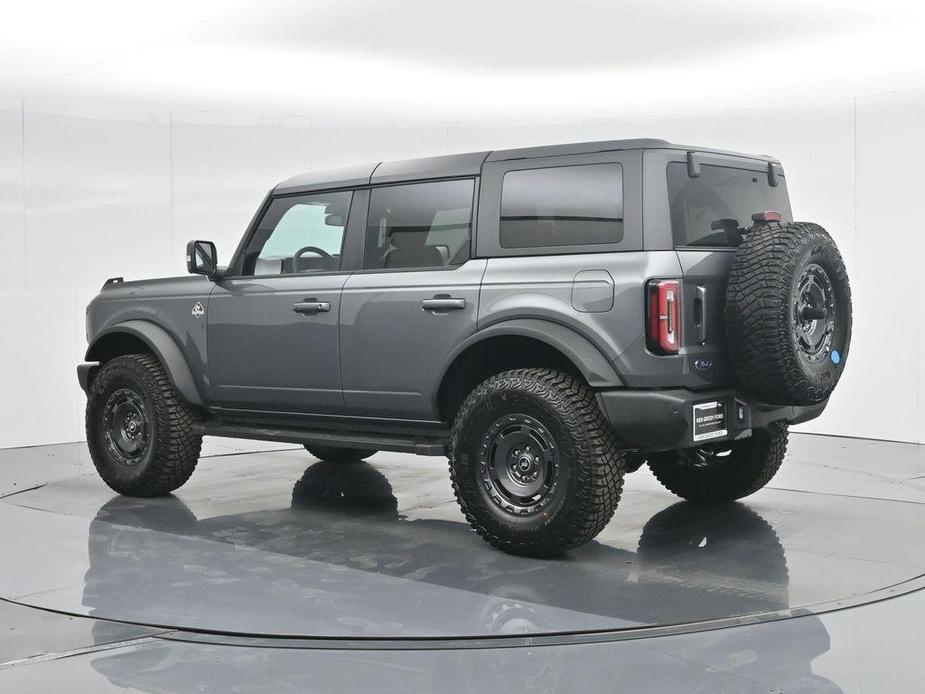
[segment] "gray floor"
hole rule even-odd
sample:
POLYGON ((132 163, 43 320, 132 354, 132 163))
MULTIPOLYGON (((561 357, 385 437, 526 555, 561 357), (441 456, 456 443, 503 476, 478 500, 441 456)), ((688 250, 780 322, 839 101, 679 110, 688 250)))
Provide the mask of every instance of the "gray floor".
POLYGON ((702 509, 676 500, 645 471, 629 476, 618 514, 597 541, 555 562, 510 557, 489 547, 468 530, 452 498, 444 460, 383 453, 358 466, 317 462, 300 449, 268 446, 254 453, 249 442, 210 441, 195 476, 175 497, 142 501, 114 496, 94 475, 84 447, 78 444, 0 451, 0 692, 47 691, 66 683, 68 691, 214 692, 497 691, 501 686, 519 691, 921 692, 925 567, 925 449, 909 445, 794 434, 786 464, 769 488, 729 508, 702 509))

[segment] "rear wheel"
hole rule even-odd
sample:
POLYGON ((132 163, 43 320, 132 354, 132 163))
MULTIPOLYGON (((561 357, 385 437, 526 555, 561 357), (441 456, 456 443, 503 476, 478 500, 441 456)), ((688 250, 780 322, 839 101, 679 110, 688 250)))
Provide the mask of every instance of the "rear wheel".
POLYGON ((620 499, 625 463, 612 429, 602 414, 588 386, 568 374, 547 369, 523 369, 501 373, 486 380, 468 396, 459 410, 452 430, 449 456, 451 477, 457 500, 471 526, 486 540, 500 549, 515 554, 540 557, 557 556, 594 538, 610 520, 620 499))
POLYGON ((766 485, 772 478, 782 464, 786 451, 788 434, 786 425, 775 424, 765 429, 756 429, 748 439, 722 444, 715 444, 648 455, 649 467, 661 484, 674 494, 691 501, 707 503, 727 503, 754 493, 766 485))
POLYGON ((306 444, 304 447, 310 454, 320 460, 334 462, 351 462, 364 460, 377 452, 377 450, 373 449, 344 448, 306 444))
POLYGON ((105 483, 115 491, 128 496, 147 497, 166 494, 182 486, 190 477, 198 462, 202 437, 194 431, 195 411, 178 393, 160 362, 152 354, 120 356, 106 363, 92 383, 88 397, 86 416, 86 431, 89 450, 96 469, 105 483))

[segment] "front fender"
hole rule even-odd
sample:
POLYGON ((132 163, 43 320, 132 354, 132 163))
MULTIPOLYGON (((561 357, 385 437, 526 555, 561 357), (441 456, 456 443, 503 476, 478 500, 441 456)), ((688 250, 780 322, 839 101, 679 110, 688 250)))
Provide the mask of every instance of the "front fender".
POLYGON ((519 336, 532 338, 545 343, 563 353, 580 371, 590 386, 594 388, 612 388, 624 386, 623 381, 612 364, 593 343, 583 336, 567 327, 551 321, 535 319, 514 319, 496 323, 475 333, 458 345, 445 363, 438 382, 442 382, 445 375, 458 356, 470 347, 487 339, 498 336, 519 336))
POLYGON ((101 346, 107 336, 120 333, 131 335, 143 341, 151 350, 164 366, 171 381, 183 398, 194 405, 203 406, 203 399, 196 385, 193 375, 181 350, 174 339, 162 328, 156 324, 145 320, 130 320, 109 326, 96 335, 87 350, 85 357, 86 362, 99 361, 102 356, 101 346))

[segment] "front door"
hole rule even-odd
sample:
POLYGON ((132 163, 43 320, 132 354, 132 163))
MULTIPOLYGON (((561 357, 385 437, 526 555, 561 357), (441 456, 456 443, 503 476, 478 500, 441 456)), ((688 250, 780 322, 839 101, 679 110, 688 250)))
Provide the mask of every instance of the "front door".
POLYGON ((274 198, 267 207, 235 268, 238 274, 219 281, 210 297, 208 312, 208 343, 209 369, 214 397, 221 407, 301 412, 341 410, 343 406, 339 362, 339 316, 341 292, 349 273, 341 269, 343 241, 353 194, 349 190, 274 198))
POLYGON ((381 187, 371 189, 362 268, 350 276, 343 289, 341 312, 341 355, 345 408, 352 414, 426 420, 435 418, 433 397, 443 364, 452 350, 476 330, 479 290, 487 261, 469 259, 475 182, 472 178, 381 187))

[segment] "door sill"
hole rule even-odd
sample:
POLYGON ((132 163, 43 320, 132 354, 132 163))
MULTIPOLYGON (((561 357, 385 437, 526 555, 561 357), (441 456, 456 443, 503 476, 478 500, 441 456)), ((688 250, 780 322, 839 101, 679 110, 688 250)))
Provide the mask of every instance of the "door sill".
POLYGON ((400 434, 365 432, 353 432, 342 430, 284 427, 215 421, 207 421, 195 425, 197 432, 206 435, 223 437, 349 448, 362 448, 430 456, 443 456, 447 454, 448 432, 430 429, 419 434, 404 433, 400 434))

